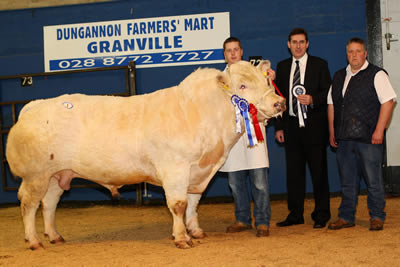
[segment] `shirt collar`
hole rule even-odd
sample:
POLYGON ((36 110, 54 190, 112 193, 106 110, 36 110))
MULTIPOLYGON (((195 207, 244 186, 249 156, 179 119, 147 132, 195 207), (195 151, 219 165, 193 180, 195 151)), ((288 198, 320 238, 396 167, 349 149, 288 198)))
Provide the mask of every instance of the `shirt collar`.
POLYGON ((365 70, 368 66, 369 64, 367 60, 366 60, 361 68, 355 73, 354 74, 351 70, 351 68, 350 64, 347 65, 346 70, 347 75, 354 76, 360 72, 361 70, 365 70))
POLYGON ((295 59, 297 58, 292 57, 292 64, 296 64, 295 61, 298 60, 299 60, 299 64, 302 65, 304 65, 305 66, 307 62, 308 56, 308 54, 306 53, 299 59, 295 59))

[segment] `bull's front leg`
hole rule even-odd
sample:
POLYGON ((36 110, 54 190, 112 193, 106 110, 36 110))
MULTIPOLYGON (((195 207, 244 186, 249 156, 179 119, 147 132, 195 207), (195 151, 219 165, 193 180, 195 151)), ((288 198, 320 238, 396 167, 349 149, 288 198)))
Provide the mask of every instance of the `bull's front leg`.
POLYGON ((169 179, 165 179, 166 177, 164 177, 163 186, 165 193, 168 207, 173 217, 173 234, 175 245, 179 248, 189 248, 193 246, 192 241, 190 237, 187 233, 183 218, 187 207, 187 200, 188 176, 182 176, 181 172, 178 176, 176 172, 174 176, 168 175, 169 179))
POLYGON ((199 201, 201 197, 201 194, 192 194, 188 193, 188 206, 186 210, 186 225, 189 231, 190 235, 194 238, 204 238, 207 236, 206 235, 199 225, 198 218, 197 209, 199 201))
POLYGON ((187 200, 176 200, 173 205, 168 204, 170 210, 173 216, 173 232, 174 242, 177 248, 189 248, 193 246, 193 243, 190 237, 187 233, 185 225, 183 222, 183 216, 184 216, 187 205, 187 200))

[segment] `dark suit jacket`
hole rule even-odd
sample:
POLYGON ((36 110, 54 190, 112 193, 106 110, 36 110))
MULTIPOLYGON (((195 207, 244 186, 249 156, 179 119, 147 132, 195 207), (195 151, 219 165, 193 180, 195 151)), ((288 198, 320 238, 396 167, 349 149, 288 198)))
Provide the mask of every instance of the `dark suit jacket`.
MULTIPOLYGON (((304 81, 304 86, 306 89, 306 94, 310 94, 313 99, 313 105, 308 107, 307 116, 308 116, 303 134, 304 137, 302 141, 308 144, 320 144, 328 142, 328 131, 327 108, 327 95, 331 82, 330 72, 329 71, 327 62, 320 58, 308 55, 306 70, 304 81)), ((289 91, 291 87, 289 87, 291 65, 292 63, 292 57, 289 58, 278 63, 276 71, 276 85, 286 99, 287 110, 284 113, 282 118, 276 120, 276 130, 284 130, 285 143, 297 142, 299 137, 297 118, 289 118, 289 91)))

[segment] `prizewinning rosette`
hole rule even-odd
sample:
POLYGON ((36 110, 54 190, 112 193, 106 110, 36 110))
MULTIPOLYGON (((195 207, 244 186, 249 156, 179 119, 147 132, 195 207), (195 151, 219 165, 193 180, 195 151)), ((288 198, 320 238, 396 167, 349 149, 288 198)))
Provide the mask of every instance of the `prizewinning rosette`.
MULTIPOLYGON (((307 106, 299 103, 301 102, 299 101, 297 101, 297 106, 299 125, 301 127, 305 127, 305 121, 307 118, 307 106)), ((302 85, 297 85, 292 88, 292 94, 296 97, 299 95, 304 95, 306 92, 306 90, 304 86, 302 85)))
POLYGON ((260 129, 258 121, 256 117, 257 113, 257 109, 253 104, 249 104, 247 100, 236 95, 231 96, 231 101, 234 106, 235 110, 236 130, 237 133, 241 133, 240 115, 244 121, 246 134, 248 138, 246 139, 248 142, 248 146, 252 147, 259 143, 256 141, 263 142, 263 137, 260 129), (248 115, 250 110, 251 115, 252 116, 248 115))

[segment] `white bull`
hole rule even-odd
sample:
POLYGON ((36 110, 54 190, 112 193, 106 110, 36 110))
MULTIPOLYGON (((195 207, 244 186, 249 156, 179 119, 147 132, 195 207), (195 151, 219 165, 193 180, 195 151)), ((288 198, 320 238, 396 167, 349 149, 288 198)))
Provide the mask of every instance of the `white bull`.
POLYGON ((275 94, 270 82, 263 75, 270 66, 269 60, 261 62, 257 68, 243 61, 232 65, 226 73, 213 69, 198 69, 176 86, 149 94, 129 97, 97 96, 88 96, 79 94, 65 95, 50 99, 33 101, 25 106, 21 112, 18 121, 12 128, 8 137, 6 156, 12 172, 23 179, 18 193, 25 229, 25 238, 32 250, 43 247, 35 229, 35 217, 40 201, 42 204, 45 233, 49 238, 51 243, 62 243, 65 239, 56 231, 55 220, 55 209, 62 193, 70 188, 71 178, 79 177, 93 181, 106 187, 115 194, 122 185, 144 182, 162 186, 165 192, 168 207, 173 217, 173 234, 176 247, 185 248, 192 246, 191 236, 195 238, 203 238, 205 234, 199 225, 196 211, 199 200, 210 180, 225 161, 231 148, 238 140, 240 136, 235 129, 235 111, 230 98, 235 93, 257 106, 259 120, 268 119, 282 113, 285 108, 284 100, 275 94), (186 227, 183 219, 186 210, 186 227))

